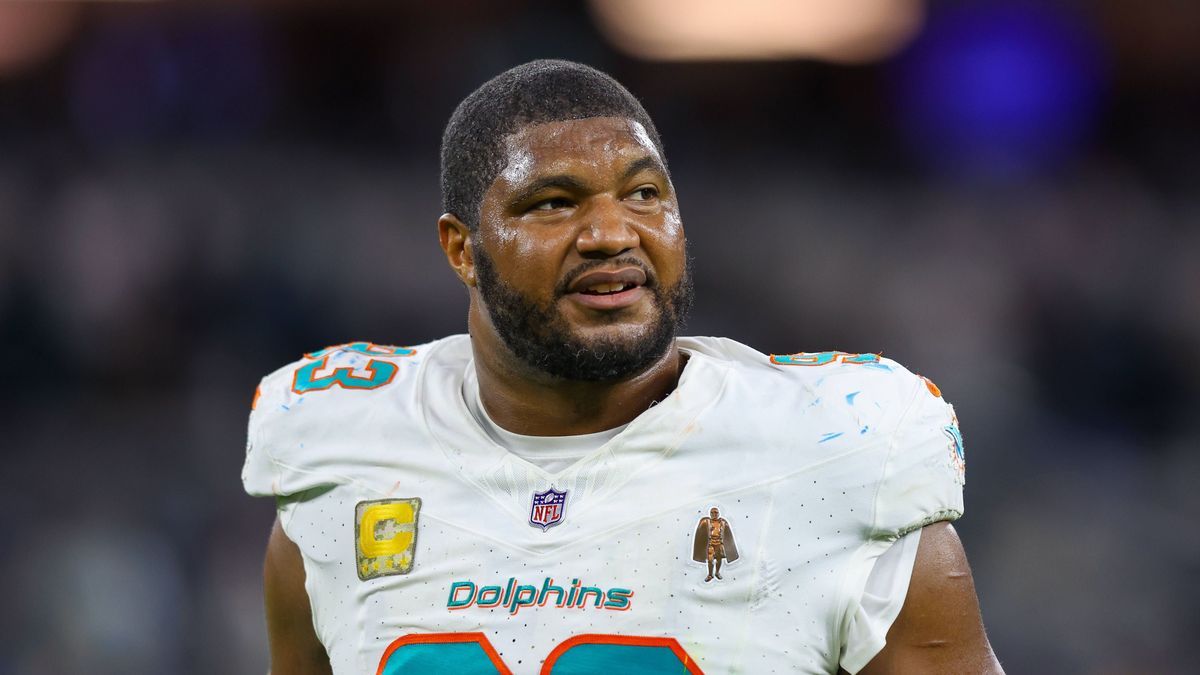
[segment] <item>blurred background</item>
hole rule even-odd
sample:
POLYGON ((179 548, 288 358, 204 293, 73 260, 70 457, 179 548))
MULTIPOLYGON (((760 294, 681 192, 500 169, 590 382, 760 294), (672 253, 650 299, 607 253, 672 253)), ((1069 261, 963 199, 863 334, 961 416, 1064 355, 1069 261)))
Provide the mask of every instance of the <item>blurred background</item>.
POLYGON ((443 125, 458 100, 502 69, 540 56, 576 59, 610 72, 642 99, 662 132, 697 264, 698 303, 689 333, 726 335, 765 351, 881 351, 936 381, 956 407, 968 440, 967 514, 960 523, 994 648, 1010 673, 1165 673, 1189 671, 1200 656, 1200 415, 1200 4, 1191 0, 955 3, 914 0, 598 0, 594 2, 275 2, 0 2, 0 373, 0 674, 262 673, 267 666, 259 574, 274 505, 242 494, 239 478, 250 399, 259 377, 317 347, 357 339, 409 345, 465 330, 466 299, 436 247, 438 148, 443 125))

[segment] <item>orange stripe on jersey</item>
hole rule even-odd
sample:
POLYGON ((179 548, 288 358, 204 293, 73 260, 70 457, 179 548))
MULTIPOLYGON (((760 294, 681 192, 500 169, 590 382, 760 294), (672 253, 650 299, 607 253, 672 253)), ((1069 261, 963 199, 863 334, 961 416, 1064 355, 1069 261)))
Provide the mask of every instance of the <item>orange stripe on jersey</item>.
POLYGON ((926 386, 932 395, 939 398, 943 395, 937 385, 928 378, 921 376, 921 379, 925 382, 926 386))

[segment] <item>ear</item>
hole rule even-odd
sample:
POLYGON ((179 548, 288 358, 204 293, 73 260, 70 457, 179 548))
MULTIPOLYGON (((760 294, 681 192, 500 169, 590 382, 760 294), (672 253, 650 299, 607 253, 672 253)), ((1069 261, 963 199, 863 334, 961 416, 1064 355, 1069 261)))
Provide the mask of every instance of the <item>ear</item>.
POLYGON ((439 241, 450 266, 463 283, 469 287, 474 287, 476 283, 475 268, 470 228, 452 213, 445 213, 438 220, 439 241))

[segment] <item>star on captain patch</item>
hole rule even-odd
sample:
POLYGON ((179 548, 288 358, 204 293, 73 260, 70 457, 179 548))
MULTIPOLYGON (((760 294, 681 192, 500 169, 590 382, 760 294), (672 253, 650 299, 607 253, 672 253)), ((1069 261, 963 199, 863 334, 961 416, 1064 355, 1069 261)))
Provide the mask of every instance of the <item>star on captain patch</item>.
POLYGON ((567 491, 560 491, 552 487, 544 491, 533 493, 529 522, 531 526, 539 527, 544 531, 562 522, 564 516, 567 491))
POLYGON ((356 566, 359 578, 364 581, 384 576, 407 574, 412 570, 421 502, 420 498, 402 498, 359 502, 355 509, 355 528, 356 566))

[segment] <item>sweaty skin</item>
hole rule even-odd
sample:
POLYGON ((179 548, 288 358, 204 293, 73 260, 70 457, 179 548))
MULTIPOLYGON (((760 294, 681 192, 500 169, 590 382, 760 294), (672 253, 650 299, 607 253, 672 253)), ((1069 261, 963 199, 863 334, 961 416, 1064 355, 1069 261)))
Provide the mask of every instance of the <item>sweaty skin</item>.
POLYGON ((555 303, 575 335, 585 340, 638 341, 648 333, 660 311, 641 288, 634 303, 615 309, 597 309, 570 295, 555 297, 554 291, 582 262, 637 258, 665 288, 675 285, 685 272, 685 240, 674 191, 655 147, 640 124, 621 118, 592 118, 530 125, 507 139, 508 164, 482 198, 479 229, 475 235, 452 213, 439 218, 439 237, 448 261, 470 292, 468 320, 483 406, 498 425, 518 434, 552 436, 594 433, 625 424, 673 390, 683 363, 675 344, 646 371, 626 379, 597 383, 556 379, 532 369, 516 358, 498 335, 476 285, 475 246, 485 246, 501 278, 516 291, 538 301, 555 303))
MULTIPOLYGON (((598 309, 568 295, 556 298, 554 290, 569 272, 585 261, 635 257, 668 288, 685 275, 685 240, 674 189, 645 130, 634 121, 617 118, 591 118, 528 126, 508 139, 509 164, 484 195, 477 234, 450 213, 438 220, 439 240, 451 267, 468 288, 470 296, 469 323, 481 395, 487 413, 502 427, 519 434, 552 436, 591 433, 625 424, 673 391, 684 363, 674 343, 657 362, 640 374, 614 382, 578 382, 558 380, 530 368, 514 356, 496 332, 476 286, 475 246, 482 245, 490 253, 500 278, 520 292, 557 305, 577 337, 636 341, 647 332, 658 310, 646 292, 618 309, 598 309)), ((969 568, 958 537, 946 522, 924 528, 905 604, 888 634, 886 647, 860 672, 869 675, 921 673, 966 675, 1003 673, 985 636, 969 568)), ((331 671, 325 649, 315 634, 300 551, 276 522, 269 541, 264 569, 266 611, 273 675, 328 675, 331 671)))

